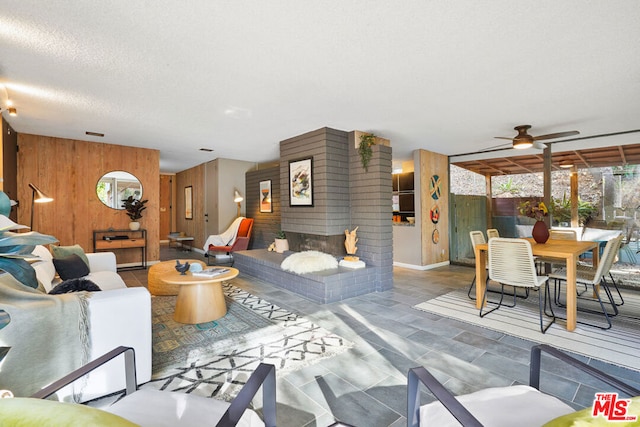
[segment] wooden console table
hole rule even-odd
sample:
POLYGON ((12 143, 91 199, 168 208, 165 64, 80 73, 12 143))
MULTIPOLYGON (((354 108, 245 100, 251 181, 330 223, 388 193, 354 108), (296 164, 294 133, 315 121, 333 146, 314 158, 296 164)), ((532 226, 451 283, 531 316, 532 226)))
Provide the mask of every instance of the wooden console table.
POLYGON ((93 248, 94 252, 103 251, 107 251, 114 252, 119 250, 140 248, 141 254, 141 263, 138 265, 120 268, 120 270, 129 269, 147 269, 146 248, 147 246, 146 229, 142 229, 134 231, 130 230, 111 230, 93 230, 93 248))

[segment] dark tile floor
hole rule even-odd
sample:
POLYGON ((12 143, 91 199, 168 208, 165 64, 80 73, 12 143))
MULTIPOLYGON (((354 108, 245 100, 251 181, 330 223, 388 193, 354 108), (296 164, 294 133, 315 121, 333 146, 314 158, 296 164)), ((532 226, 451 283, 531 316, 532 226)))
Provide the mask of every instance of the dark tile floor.
MULTIPOLYGON (((413 305, 461 287, 467 287, 474 274, 473 268, 460 266, 449 266, 426 271, 394 268, 394 290, 370 294, 326 305, 318 304, 255 278, 241 274, 232 283, 284 308, 301 313, 326 329, 330 330, 353 342, 353 348, 341 354, 277 378, 278 426, 327 426, 338 420, 357 426, 406 426, 406 373, 409 368, 421 365, 428 367, 454 394, 466 393, 486 387, 528 382, 529 349, 535 343, 413 309, 413 305)), ((593 395, 599 385, 558 364, 542 362, 547 372, 543 374, 542 389, 563 399, 576 408, 591 406, 593 395)), ((590 360, 588 361, 614 375, 640 384, 640 373, 590 360)), ((186 253, 162 246, 161 255, 162 260, 191 258, 205 260, 199 253, 186 253)), ((147 271, 143 270, 121 272, 128 286, 145 286, 147 271)), ((425 392, 424 401, 431 400, 425 392)))

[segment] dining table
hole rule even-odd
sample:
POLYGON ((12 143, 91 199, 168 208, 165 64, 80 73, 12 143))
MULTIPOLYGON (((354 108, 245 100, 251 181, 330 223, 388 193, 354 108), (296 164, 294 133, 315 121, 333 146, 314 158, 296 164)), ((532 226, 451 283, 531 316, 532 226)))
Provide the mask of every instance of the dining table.
MULTIPOLYGON (((593 266, 596 267, 599 259, 599 243, 592 241, 582 241, 549 239, 544 243, 538 243, 532 238, 524 238, 531 243, 533 257, 536 256, 547 258, 555 258, 566 261, 567 276, 566 297, 566 329, 569 331, 575 331, 577 320, 577 267, 578 257, 585 252, 591 251, 592 254, 593 266)), ((487 263, 488 243, 484 243, 475 245, 476 269, 476 308, 481 309, 486 286, 487 272, 487 263)))

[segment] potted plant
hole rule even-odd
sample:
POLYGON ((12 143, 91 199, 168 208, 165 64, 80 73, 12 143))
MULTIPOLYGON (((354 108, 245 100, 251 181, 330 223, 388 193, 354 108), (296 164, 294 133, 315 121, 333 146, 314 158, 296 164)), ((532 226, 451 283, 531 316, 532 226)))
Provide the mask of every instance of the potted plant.
MULTIPOLYGON (((562 200, 558 199, 552 198, 549 210, 551 212, 554 222, 570 224, 571 220, 571 200, 566 197, 564 193, 562 200)), ((579 225, 582 226, 588 222, 589 220, 597 211, 594 205, 587 201, 583 201, 578 197, 578 215, 579 225)))
POLYGON ((145 205, 149 200, 143 200, 135 199, 132 195, 127 198, 122 200, 123 204, 122 206, 131 220, 129 226, 132 231, 137 231, 140 227, 140 223, 136 220, 142 219, 142 211, 146 209, 145 205))
POLYGON ((368 170, 368 164, 372 157, 372 151, 371 146, 375 144, 376 136, 372 133, 365 133, 360 135, 360 142, 358 148, 358 152, 360 156, 362 165, 366 172, 368 170))
POLYGON ((278 253, 282 253, 288 250, 289 250, 288 240, 287 240, 285 232, 283 230, 279 230, 276 234, 275 243, 275 251, 278 253))

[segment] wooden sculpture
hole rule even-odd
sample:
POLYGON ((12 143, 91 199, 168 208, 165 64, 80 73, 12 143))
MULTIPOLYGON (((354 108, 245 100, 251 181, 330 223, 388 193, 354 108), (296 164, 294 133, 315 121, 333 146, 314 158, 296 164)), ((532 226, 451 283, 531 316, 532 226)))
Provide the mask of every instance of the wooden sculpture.
POLYGON ((359 257, 355 256, 357 249, 356 244, 358 240, 356 234, 358 227, 354 228, 350 233, 349 230, 345 230, 345 235, 346 237, 345 242, 345 246, 348 256, 345 257, 344 260, 349 261, 358 261, 359 257))

